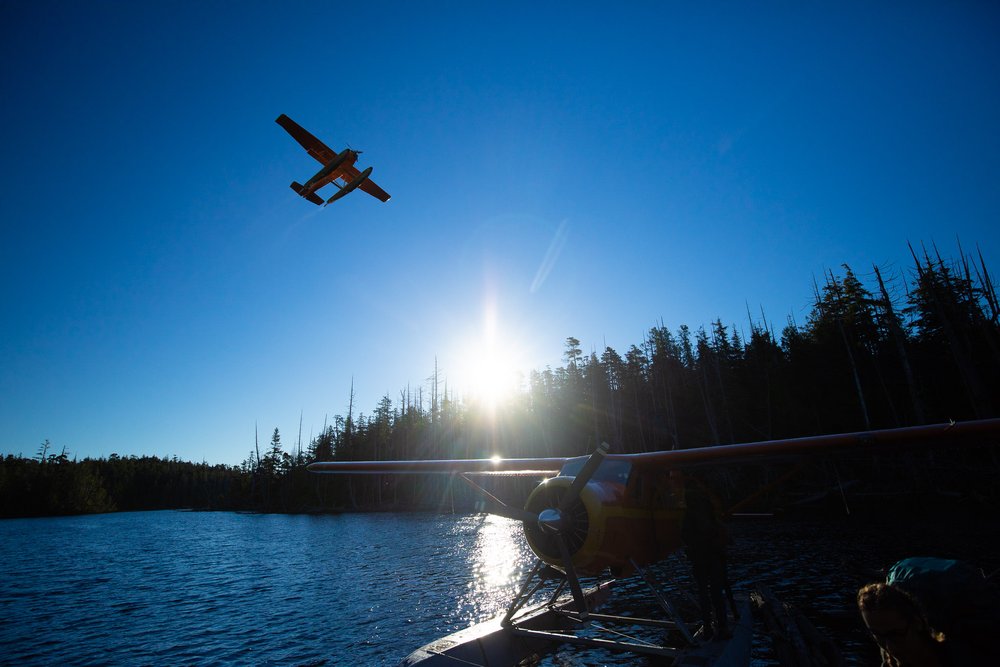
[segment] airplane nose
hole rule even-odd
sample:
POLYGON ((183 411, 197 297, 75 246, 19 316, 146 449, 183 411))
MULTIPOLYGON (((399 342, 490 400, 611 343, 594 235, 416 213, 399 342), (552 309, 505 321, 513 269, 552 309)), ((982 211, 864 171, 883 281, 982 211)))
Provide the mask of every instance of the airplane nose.
POLYGON ((540 513, 538 517, 538 525, 542 530, 551 534, 559 533, 563 529, 565 521, 562 512, 556 508, 547 508, 540 513))

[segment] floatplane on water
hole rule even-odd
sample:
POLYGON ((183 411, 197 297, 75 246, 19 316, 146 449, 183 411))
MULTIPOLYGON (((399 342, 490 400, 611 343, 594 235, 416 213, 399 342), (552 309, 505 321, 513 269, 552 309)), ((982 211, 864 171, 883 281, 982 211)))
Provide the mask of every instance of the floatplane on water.
POLYGON ((738 603, 738 623, 726 640, 706 641, 711 629, 691 630, 645 569, 682 548, 681 527, 686 510, 684 470, 699 466, 715 466, 813 455, 858 448, 874 451, 928 445, 1000 445, 1000 418, 893 429, 636 454, 610 454, 605 443, 588 457, 562 458, 317 462, 308 466, 312 472, 385 474, 444 473, 458 476, 482 495, 490 512, 522 522, 526 541, 538 559, 504 615, 428 644, 406 658, 402 665, 428 667, 459 664, 511 667, 552 645, 571 644, 661 658, 674 665, 748 665, 751 611, 745 598, 738 603), (638 575, 666 619, 640 618, 601 614, 596 610, 609 595, 615 579, 638 575), (475 477, 492 473, 547 477, 529 495, 523 508, 505 504, 477 483, 475 477), (663 629, 672 644, 633 640, 615 626, 645 626, 663 629), (583 589, 580 576, 609 577, 592 588, 583 589), (608 631, 613 638, 598 636, 593 630, 608 631))

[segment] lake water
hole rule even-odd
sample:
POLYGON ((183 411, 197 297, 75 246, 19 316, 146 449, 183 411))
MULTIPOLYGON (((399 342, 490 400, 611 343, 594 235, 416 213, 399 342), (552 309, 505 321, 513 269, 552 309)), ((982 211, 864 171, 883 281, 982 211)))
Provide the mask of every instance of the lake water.
MULTIPOLYGON (((299 516, 167 511, 0 521, 0 663, 24 665, 77 664, 162 664, 393 665, 425 642, 502 613, 531 557, 518 524, 498 517, 415 514, 357 514, 330 516, 299 516)), ((957 556, 987 568, 1000 568, 998 525, 913 524, 886 526, 845 520, 811 523, 770 521, 735 522, 731 575, 737 588, 762 580, 836 638, 853 666, 872 664, 874 654, 858 625, 852 596, 859 585, 878 578, 878 569, 907 554, 957 556)), ((631 659, 566 649, 544 660, 542 665, 633 664, 631 659)), ((657 576, 685 581, 688 571, 682 557, 673 557, 657 568, 657 576)), ((757 665, 767 665, 766 646, 757 646, 757 665)), ((629 586, 615 604, 629 607, 632 593, 629 586)))

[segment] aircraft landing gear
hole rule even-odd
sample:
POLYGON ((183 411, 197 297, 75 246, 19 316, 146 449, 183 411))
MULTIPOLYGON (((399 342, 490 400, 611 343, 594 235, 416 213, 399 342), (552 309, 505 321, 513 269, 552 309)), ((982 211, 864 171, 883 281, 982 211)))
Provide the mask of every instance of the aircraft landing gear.
POLYGON ((637 571, 651 594, 668 618, 660 619, 613 615, 598 613, 594 610, 606 599, 615 580, 611 579, 585 589, 572 571, 566 573, 544 564, 540 559, 525 578, 501 623, 513 635, 533 639, 605 649, 611 651, 674 658, 680 656, 685 649, 663 645, 629 636, 627 626, 640 626, 677 630, 689 645, 695 645, 694 637, 669 600, 659 590, 649 573, 636 566, 637 571), (546 592, 549 596, 547 600, 525 611, 526 604, 543 597, 546 592), (602 638, 601 634, 613 636, 613 639, 602 638))

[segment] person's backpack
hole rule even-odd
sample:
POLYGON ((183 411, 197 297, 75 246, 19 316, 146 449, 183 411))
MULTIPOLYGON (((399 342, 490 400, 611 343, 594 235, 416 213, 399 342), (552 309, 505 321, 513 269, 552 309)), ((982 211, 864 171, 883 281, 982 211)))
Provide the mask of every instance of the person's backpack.
POLYGON ((965 643, 981 654, 992 655, 997 652, 995 634, 1000 624, 1000 592, 976 569, 960 561, 926 557, 913 557, 896 562, 888 571, 886 583, 901 589, 916 599, 923 608, 929 625, 933 630, 944 633, 947 641, 965 643))

